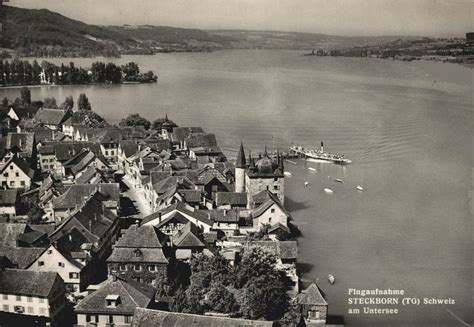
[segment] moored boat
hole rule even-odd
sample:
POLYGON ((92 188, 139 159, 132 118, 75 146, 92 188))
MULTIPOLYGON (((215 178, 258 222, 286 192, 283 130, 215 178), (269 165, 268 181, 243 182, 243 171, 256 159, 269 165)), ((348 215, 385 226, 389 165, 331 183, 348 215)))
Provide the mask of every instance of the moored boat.
POLYGON ((324 192, 327 194, 332 194, 335 192, 333 190, 328 188, 324 188, 324 192))

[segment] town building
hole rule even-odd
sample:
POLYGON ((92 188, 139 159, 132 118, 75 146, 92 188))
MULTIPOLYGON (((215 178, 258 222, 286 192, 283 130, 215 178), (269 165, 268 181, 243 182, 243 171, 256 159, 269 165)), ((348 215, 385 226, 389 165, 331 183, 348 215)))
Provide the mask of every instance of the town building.
POLYGON ((148 284, 152 284, 159 274, 166 274, 169 261, 173 259, 173 254, 168 242, 168 237, 153 226, 149 225, 142 226, 132 225, 116 243, 112 252, 107 261, 108 272, 109 276, 114 274, 148 284))
POLYGON ((12 155, 6 162, 2 164, 0 162, 0 183, 3 188, 15 188, 28 189, 31 187, 35 173, 35 172, 24 159, 20 158, 17 154, 12 155))
POLYGON ((87 327, 91 326, 102 327, 120 326, 123 327, 132 326, 133 316, 136 308, 148 308, 154 305, 156 289, 148 285, 146 285, 120 277, 114 275, 102 285, 94 292, 86 296, 75 308, 75 312, 77 316, 77 327, 87 327))
POLYGON ((11 269, 0 271, 0 311, 7 315, 1 315, 0 325, 9 326, 29 326, 38 325, 62 326, 63 317, 65 308, 65 293, 64 284, 61 278, 57 273, 47 272, 37 272, 25 270, 11 269))
POLYGON ((20 200, 19 193, 18 189, 9 189, 7 190, 0 190, 0 215, 8 216, 11 217, 17 215, 18 207, 19 209, 20 200))
POLYGON ((304 290, 299 294, 298 293, 297 299, 301 314, 305 321, 306 325, 325 325, 327 317, 328 304, 324 298, 317 284, 313 283, 309 287, 304 290))
POLYGON ((270 158, 265 147, 264 154, 256 160, 249 155, 248 162, 246 162, 244 148, 242 143, 237 157, 235 172, 235 178, 236 192, 247 192, 248 203, 251 203, 252 197, 256 194, 264 190, 268 190, 276 195, 283 206, 284 203, 284 169, 283 160, 279 154, 276 158, 270 158))

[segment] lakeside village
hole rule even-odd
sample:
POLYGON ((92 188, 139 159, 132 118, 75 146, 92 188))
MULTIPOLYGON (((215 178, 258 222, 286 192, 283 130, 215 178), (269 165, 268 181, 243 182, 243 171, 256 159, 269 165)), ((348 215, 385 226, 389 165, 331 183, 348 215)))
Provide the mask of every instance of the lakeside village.
POLYGON ((428 37, 411 40, 404 40, 400 39, 387 43, 379 45, 361 46, 339 49, 324 49, 312 50, 312 52, 304 55, 309 56, 331 56, 360 57, 389 59, 406 61, 423 60, 465 64, 474 64, 474 32, 468 32, 465 39, 457 38, 428 38, 428 37))
POLYGON ((1 106, 0 171, 0 324, 4 326, 178 326, 202 325, 217 326, 300 326, 327 325, 328 304, 316 283, 301 286, 296 269, 298 251, 290 214, 284 207, 284 161, 280 153, 273 156, 265 152, 253 156, 241 143, 236 162, 227 161, 214 135, 198 127, 180 127, 167 117, 151 122, 135 114, 123 119, 118 126, 111 126, 92 110, 84 94, 76 109, 70 96, 60 108, 48 108, 41 102, 32 102, 29 90, 23 87, 20 100, 12 102, 5 98, 1 106))

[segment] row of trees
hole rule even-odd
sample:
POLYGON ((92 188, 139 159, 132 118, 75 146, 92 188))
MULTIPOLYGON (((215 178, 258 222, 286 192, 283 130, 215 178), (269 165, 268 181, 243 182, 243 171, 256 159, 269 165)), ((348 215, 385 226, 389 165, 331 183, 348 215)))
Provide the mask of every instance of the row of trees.
POLYGON ((97 83, 116 83, 131 82, 148 83, 157 81, 157 76, 151 71, 144 73, 140 73, 140 69, 136 63, 130 62, 122 66, 115 65, 114 63, 94 62, 89 70, 77 66, 72 62, 67 65, 62 64, 58 66, 52 63, 45 61, 40 64, 35 60, 31 63, 26 60, 15 59, 11 61, 0 60, 0 85, 4 86, 9 85, 33 85, 42 83, 41 75, 44 70, 43 82, 60 85, 86 84, 97 83))
MULTIPOLYGON (((36 102, 39 107, 55 109, 59 109, 72 110, 75 104, 72 95, 67 96, 62 104, 58 106, 57 102, 55 97, 48 97, 44 98, 43 102, 39 101, 36 102)), ((2 103, 3 106, 7 106, 11 105, 15 107, 27 107, 32 105, 31 95, 31 91, 26 87, 22 87, 20 91, 20 97, 15 99, 15 100, 12 104, 7 97, 3 98, 2 103)), ((92 109, 89 100, 85 94, 81 93, 77 100, 77 106, 78 110, 86 110, 90 111, 92 109)))
POLYGON ((227 260, 219 254, 214 256, 198 255, 191 260, 190 267, 191 272, 188 282, 180 284, 169 280, 165 277, 157 279, 158 296, 172 296, 173 299, 170 304, 170 311, 200 314, 207 312, 216 312, 228 314, 232 316, 253 319, 280 320, 286 316, 291 305, 287 292, 289 288, 288 279, 284 273, 276 268, 278 258, 274 253, 260 247, 251 247, 244 251, 241 262, 234 267, 230 266, 227 260))
POLYGON ((167 117, 165 118, 160 118, 153 121, 153 123, 149 120, 141 116, 137 113, 133 113, 135 114, 130 114, 125 118, 124 118, 120 121, 119 126, 142 126, 146 129, 150 129, 151 128, 156 130, 160 130, 165 123, 169 126, 173 127, 177 127, 178 125, 171 120, 170 121, 167 117))

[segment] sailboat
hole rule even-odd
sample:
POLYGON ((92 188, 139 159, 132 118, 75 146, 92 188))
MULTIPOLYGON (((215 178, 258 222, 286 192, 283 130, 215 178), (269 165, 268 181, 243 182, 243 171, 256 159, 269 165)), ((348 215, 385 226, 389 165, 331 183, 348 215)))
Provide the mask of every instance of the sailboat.
POLYGON ((356 189, 361 192, 365 189, 361 186, 363 185, 362 179, 363 181, 363 176, 361 172, 361 181, 360 185, 357 185, 356 189))

